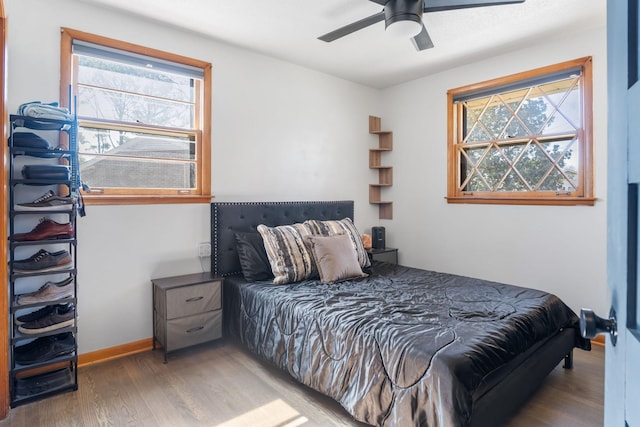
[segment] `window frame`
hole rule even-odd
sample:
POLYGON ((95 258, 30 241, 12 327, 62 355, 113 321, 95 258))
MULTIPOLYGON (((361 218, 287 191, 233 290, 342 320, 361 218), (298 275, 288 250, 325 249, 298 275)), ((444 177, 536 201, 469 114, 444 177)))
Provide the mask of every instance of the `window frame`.
MULTIPOLYGON (((213 196, 211 192, 211 119, 212 67, 210 63, 114 39, 63 27, 61 31, 61 54, 60 105, 69 108, 69 86, 76 93, 76 81, 72 81, 73 69, 72 48, 74 40, 82 41, 103 46, 202 69, 204 76, 202 82, 202 90, 196 92, 200 104, 200 114, 196 115, 195 133, 196 137, 196 167, 197 171, 195 188, 186 190, 180 189, 114 188, 97 188, 82 192, 85 203, 89 205, 144 204, 203 203, 210 203, 213 196)), ((81 123, 89 124, 98 122, 90 120, 80 120, 81 123)), ((145 126, 141 125, 138 130, 145 131, 145 126)), ((130 131, 130 125, 122 127, 130 131)), ((105 123, 118 123, 113 120, 105 123)), ((172 132, 167 127, 166 132, 172 132)), ((66 143, 62 140, 61 145, 66 143)))
POLYGON ((583 205, 594 206, 596 199, 593 192, 594 165, 593 156, 593 102, 592 57, 585 57, 556 64, 452 89, 447 92, 447 176, 447 194, 446 199, 448 203, 497 204, 539 205, 583 205), (578 135, 577 144, 579 144, 578 163, 578 187, 572 196, 562 192, 549 191, 545 192, 529 191, 505 192, 471 192, 463 191, 460 187, 462 148, 464 144, 462 104, 456 104, 455 100, 469 94, 482 92, 486 95, 497 93, 498 89, 530 80, 536 80, 545 76, 580 67, 582 74, 580 90, 583 104, 582 129, 577 129, 578 135), (493 88, 497 92, 490 92, 493 88))

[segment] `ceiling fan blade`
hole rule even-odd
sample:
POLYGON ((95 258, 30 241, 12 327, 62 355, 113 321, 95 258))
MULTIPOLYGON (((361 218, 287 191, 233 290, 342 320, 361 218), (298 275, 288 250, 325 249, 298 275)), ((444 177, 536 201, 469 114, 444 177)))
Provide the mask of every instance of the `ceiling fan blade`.
POLYGON ((421 51, 435 47, 430 37, 426 28, 423 23, 421 32, 417 35, 411 39, 412 42, 417 51, 421 51))
POLYGON ((450 0, 424 0, 423 5, 423 13, 442 11, 459 9, 492 6, 512 4, 522 3, 526 0, 458 0, 454 1, 450 0))
POLYGON ((357 21, 333 31, 319 37, 318 39, 326 42, 330 42, 345 36, 359 30, 367 27, 373 24, 385 20, 384 10, 378 13, 357 21))

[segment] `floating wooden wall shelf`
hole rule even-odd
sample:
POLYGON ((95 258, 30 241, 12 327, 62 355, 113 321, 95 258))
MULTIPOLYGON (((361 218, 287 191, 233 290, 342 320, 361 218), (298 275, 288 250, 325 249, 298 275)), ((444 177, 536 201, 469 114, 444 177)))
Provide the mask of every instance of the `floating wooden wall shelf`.
POLYGON ((381 131, 381 118, 373 116, 369 116, 369 133, 378 136, 378 147, 369 150, 369 169, 378 169, 378 184, 369 184, 369 202, 372 204, 377 204, 379 208, 379 219, 392 219, 393 215, 393 203, 390 201, 382 201, 383 188, 390 187, 393 183, 393 168, 390 166, 382 166, 382 153, 391 151, 393 147, 393 135, 391 131, 381 131))

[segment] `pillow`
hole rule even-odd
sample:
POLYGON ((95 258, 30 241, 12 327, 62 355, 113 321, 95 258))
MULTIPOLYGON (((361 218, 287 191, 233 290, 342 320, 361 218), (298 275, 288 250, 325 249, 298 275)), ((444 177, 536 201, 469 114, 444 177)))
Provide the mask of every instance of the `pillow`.
POLYGON ((247 281, 254 282, 252 281, 269 280, 274 277, 271 268, 264 246, 263 240, 260 234, 256 232, 239 232, 235 234, 236 246, 243 275, 247 281))
POLYGON ((330 283, 353 278, 368 277, 363 272, 358 261, 356 252, 353 249, 350 238, 345 234, 331 236, 310 236, 306 238, 310 243, 311 249, 319 274, 322 283, 330 283))
POLYGON ((271 269, 274 276, 273 284, 284 284, 303 280, 317 276, 317 271, 306 237, 311 235, 310 229, 305 225, 301 223, 286 225, 274 227, 269 227, 262 224, 257 227, 258 231, 263 238, 265 250, 270 263, 271 269))
POLYGON ((359 264, 362 269, 370 266, 370 262, 368 254, 363 245, 361 237, 358 231, 350 218, 345 218, 341 220, 329 220, 325 221, 315 220, 308 220, 304 222, 310 229, 313 235, 318 235, 331 236, 340 234, 344 234, 348 236, 351 242, 353 248, 356 253, 359 264))

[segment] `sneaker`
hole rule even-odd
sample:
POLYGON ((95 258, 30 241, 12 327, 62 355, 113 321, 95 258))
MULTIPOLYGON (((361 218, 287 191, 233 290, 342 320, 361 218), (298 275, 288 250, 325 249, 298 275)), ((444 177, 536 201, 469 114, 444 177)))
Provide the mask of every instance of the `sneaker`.
POLYGON ((16 305, 22 305, 35 304, 72 297, 74 292, 73 276, 70 276, 61 282, 54 282, 48 281, 37 290, 33 292, 16 295, 16 305))
POLYGON ((14 359, 16 363, 23 365, 29 365, 48 361, 58 357, 70 354, 75 350, 75 338, 71 332, 37 338, 29 343, 14 348, 14 359))
POLYGON ((49 252, 43 249, 40 250, 40 251, 28 258, 23 260, 18 260, 13 262, 13 272, 25 273, 51 271, 65 269, 69 268, 72 264, 72 259, 68 251, 64 250, 53 252, 49 252))
POLYGON ((52 239, 64 239, 73 237, 74 231, 72 222, 62 224, 43 216, 38 224, 28 233, 17 233, 12 236, 12 241, 30 241, 52 239))
POLYGON ((67 211, 72 209, 75 199, 71 197, 64 197, 56 196, 52 190, 49 191, 32 202, 26 203, 20 203, 15 206, 15 210, 18 211, 57 210, 56 211, 60 210, 67 211))
POLYGON ((39 319, 48 315, 56 309, 56 305, 49 305, 40 309, 21 316, 17 316, 14 321, 16 325, 20 325, 39 319))
POLYGON ((47 315, 32 321, 24 323, 18 327, 18 331, 24 334, 37 334, 72 326, 75 324, 75 308, 73 304, 64 304, 62 305, 55 305, 53 310, 47 315))

